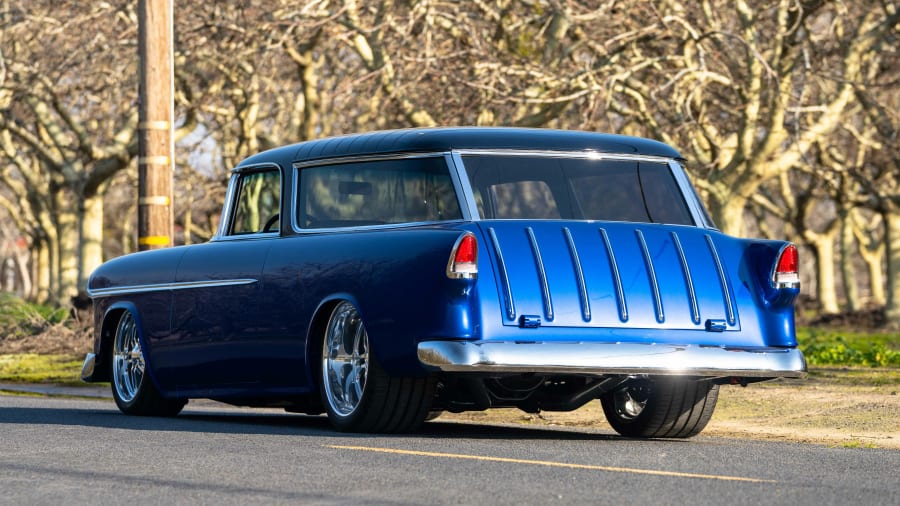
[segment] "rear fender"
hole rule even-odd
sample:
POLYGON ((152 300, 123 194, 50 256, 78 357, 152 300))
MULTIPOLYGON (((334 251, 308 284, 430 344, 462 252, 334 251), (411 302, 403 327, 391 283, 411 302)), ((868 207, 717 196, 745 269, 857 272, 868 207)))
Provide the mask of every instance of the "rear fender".
POLYGON ((741 269, 740 276, 749 289, 754 304, 759 308, 755 311, 760 333, 764 336, 765 344, 770 346, 796 347, 795 320, 794 305, 800 291, 799 287, 779 288, 774 285, 771 279, 774 265, 780 252, 787 243, 783 241, 765 241, 741 239, 745 246, 741 261, 741 269))

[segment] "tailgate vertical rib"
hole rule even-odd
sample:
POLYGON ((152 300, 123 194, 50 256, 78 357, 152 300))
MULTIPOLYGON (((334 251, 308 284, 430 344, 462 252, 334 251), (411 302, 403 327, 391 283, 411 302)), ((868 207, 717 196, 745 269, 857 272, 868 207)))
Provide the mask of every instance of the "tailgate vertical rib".
POLYGON ((628 321, 628 313, 624 291, 617 263, 611 242, 605 229, 600 228, 599 231, 604 243, 607 253, 608 261, 616 292, 620 319, 623 323, 628 321))
POLYGON ((505 262, 503 258, 496 232, 494 228, 490 227, 488 231, 496 257, 497 257, 501 284, 507 316, 510 320, 515 320, 516 312, 512 291, 505 262))
POLYGON ((724 301, 727 314, 728 323, 733 326, 736 324, 736 320, 733 306, 732 304, 731 293, 725 272, 713 240, 709 234, 706 234, 705 237, 717 269, 723 294, 724 301))
POLYGON ((572 258, 578 288, 581 301, 583 321, 588 322, 591 320, 591 310, 585 280, 581 263, 571 232, 568 227, 563 227, 563 231, 567 241, 572 258))
POLYGON ((545 269, 541 253, 532 227, 526 227, 526 232, 528 236, 535 259, 537 270, 543 298, 545 316, 548 321, 552 321, 554 317, 552 301, 545 269))
POLYGON ((680 260, 687 290, 692 313, 692 320, 695 324, 699 324, 701 320, 696 295, 688 262, 683 250, 683 248, 677 233, 673 231, 671 235, 678 256, 680 260))
POLYGON ((656 318, 659 323, 664 323, 665 317, 661 296, 655 271, 650 253, 644 236, 641 230, 636 229, 635 232, 644 257, 651 289, 656 310, 656 318))

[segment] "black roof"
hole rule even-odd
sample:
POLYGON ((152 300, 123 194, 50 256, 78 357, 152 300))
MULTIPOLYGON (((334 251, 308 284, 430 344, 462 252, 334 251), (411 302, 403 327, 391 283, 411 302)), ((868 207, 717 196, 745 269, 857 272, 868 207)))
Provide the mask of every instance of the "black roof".
POLYGON ((348 156, 416 152, 441 152, 453 149, 488 149, 519 150, 617 153, 677 158, 682 156, 675 149, 661 142, 637 137, 579 131, 502 127, 442 127, 381 131, 332 137, 309 141, 273 149, 247 158, 239 166, 275 161, 304 161, 348 156))

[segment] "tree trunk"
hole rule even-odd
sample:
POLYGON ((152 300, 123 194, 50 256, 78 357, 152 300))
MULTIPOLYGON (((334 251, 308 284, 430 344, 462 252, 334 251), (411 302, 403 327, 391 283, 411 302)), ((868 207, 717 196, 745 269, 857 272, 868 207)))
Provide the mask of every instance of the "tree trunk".
POLYGON ((855 238, 853 232, 849 211, 842 214, 840 228, 840 265, 842 281, 848 306, 851 311, 856 311, 860 309, 861 305, 854 264, 855 238))
POLYGON ((51 259, 51 248, 47 240, 35 240, 33 246, 33 278, 35 282, 30 298, 39 303, 45 303, 49 301, 52 291, 51 282, 52 278, 51 259))
POLYGON ((888 209, 884 214, 887 267, 887 295, 886 316, 891 326, 900 327, 900 206, 889 202, 888 209))
POLYGON ((816 258, 817 280, 817 297, 822 307, 823 314, 830 314, 839 313, 840 309, 838 304, 835 286, 836 282, 834 266, 834 233, 820 234, 812 243, 816 258))
POLYGON ((103 196, 98 194, 83 199, 83 207, 81 219, 79 225, 79 263, 77 287, 79 291, 85 290, 89 276, 103 261, 103 196))
MULTIPOLYGON (((869 221, 853 212, 849 217, 854 218, 860 217, 861 219, 853 221, 854 232, 859 248, 859 253, 862 259, 866 263, 871 291, 870 303, 880 306, 885 306, 887 302, 883 264, 886 248, 884 239, 869 234, 869 223, 875 222, 877 226, 882 232, 886 228, 883 221, 873 220, 869 221)), ((883 215, 874 215, 875 218, 883 219, 883 215)))
POLYGON ((55 293, 57 300, 60 304, 68 304, 71 298, 78 294, 79 268, 79 234, 78 215, 76 210, 60 205, 57 214, 57 231, 58 239, 56 244, 57 282, 55 293))
POLYGON ((32 280, 28 266, 29 255, 27 251, 23 252, 25 253, 19 252, 15 255, 14 261, 20 282, 20 291, 23 298, 31 297, 33 288, 32 280))
POLYGON ((743 224, 744 212, 747 202, 747 198, 734 194, 730 194, 721 201, 716 197, 710 196, 710 212, 716 225, 723 233, 737 237, 741 237, 743 233, 743 224))
POLYGON ((885 278, 882 266, 882 256, 867 256, 863 255, 863 259, 866 263, 871 287, 871 303, 880 306, 885 306, 887 302, 887 296, 885 290, 885 278))

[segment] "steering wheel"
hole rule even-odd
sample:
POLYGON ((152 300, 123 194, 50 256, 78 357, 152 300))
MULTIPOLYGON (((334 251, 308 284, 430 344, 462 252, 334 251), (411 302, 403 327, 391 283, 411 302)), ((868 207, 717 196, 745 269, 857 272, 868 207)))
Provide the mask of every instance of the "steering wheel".
POLYGON ((262 231, 264 233, 270 232, 270 230, 275 224, 279 222, 280 215, 277 212, 276 214, 269 218, 265 224, 262 231))

